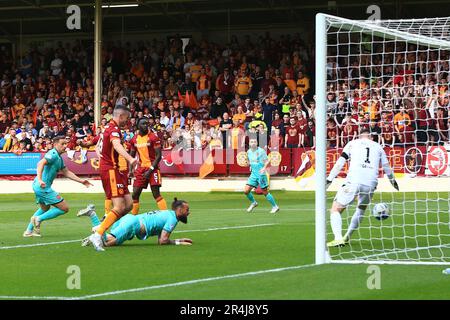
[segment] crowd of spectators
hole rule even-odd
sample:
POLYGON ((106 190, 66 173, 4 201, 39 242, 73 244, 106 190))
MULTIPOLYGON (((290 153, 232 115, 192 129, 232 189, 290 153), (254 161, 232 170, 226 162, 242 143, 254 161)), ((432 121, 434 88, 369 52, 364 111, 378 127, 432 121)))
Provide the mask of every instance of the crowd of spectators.
MULTIPOLYGON (((118 105, 128 105, 132 115, 129 125, 124 131, 124 141, 130 140, 135 133, 140 118, 147 117, 153 130, 160 136, 164 150, 179 146, 186 149, 221 148, 239 149, 245 147, 247 133, 257 133, 262 147, 279 148, 315 147, 315 122, 316 104, 313 85, 314 51, 312 43, 306 43, 299 34, 274 37, 267 33, 254 39, 248 36, 240 40, 234 36, 228 44, 223 45, 205 40, 198 42, 191 40, 187 46, 177 37, 170 41, 144 41, 133 43, 107 43, 102 53, 103 69, 102 79, 101 124, 97 127, 94 120, 93 51, 81 41, 74 44, 59 44, 54 48, 40 50, 33 48, 16 62, 7 50, 0 50, 0 151, 20 153, 27 152, 44 152, 52 148, 51 138, 58 135, 66 135, 71 150, 79 148, 79 142, 92 140, 111 119, 114 107, 118 105)), ((327 110, 327 141, 330 148, 342 147, 357 136, 358 128, 369 127, 379 142, 387 146, 404 146, 411 144, 441 143, 449 140, 449 105, 448 86, 450 75, 448 60, 433 51, 404 55, 405 51, 418 52, 413 48, 403 49, 386 45, 384 53, 351 57, 330 58, 327 65, 328 75, 327 110)))
MULTIPOLYGON (((346 54, 328 58, 327 65, 328 90, 327 95, 327 110, 329 117, 327 121, 327 135, 328 147, 342 147, 356 136, 359 128, 368 128, 372 133, 375 141, 390 147, 406 147, 414 145, 434 145, 446 143, 450 140, 449 95, 450 82, 449 51, 408 45, 398 41, 372 43, 366 51, 356 55, 346 54)), ((350 47, 346 43, 339 46, 340 52, 345 52, 344 47, 350 47)))

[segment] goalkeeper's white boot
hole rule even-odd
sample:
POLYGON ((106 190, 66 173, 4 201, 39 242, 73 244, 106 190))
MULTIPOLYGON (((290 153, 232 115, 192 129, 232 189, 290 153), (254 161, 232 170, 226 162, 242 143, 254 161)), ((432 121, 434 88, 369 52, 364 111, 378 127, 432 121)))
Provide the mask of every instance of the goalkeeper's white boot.
POLYGON ((338 240, 334 240, 327 243, 327 247, 344 247, 346 245, 346 241, 345 243, 344 239, 340 239, 338 240))
POLYGON ((92 244, 93 245, 95 250, 98 251, 105 251, 104 247, 103 249, 103 244, 102 237, 99 233, 95 232, 95 233, 90 236, 89 235, 89 240, 92 244))
POLYGON ((258 206, 258 204, 255 200, 255 202, 251 203, 247 210, 247 212, 250 212, 248 213, 252 212, 254 208, 258 206))
POLYGON ((79 210, 77 214, 77 217, 88 216, 90 217, 94 212, 95 214, 95 205, 93 204, 89 204, 86 208, 79 210))
POLYGON ((281 209, 277 206, 276 206, 272 207, 272 208, 270 212, 272 214, 276 213, 281 209))

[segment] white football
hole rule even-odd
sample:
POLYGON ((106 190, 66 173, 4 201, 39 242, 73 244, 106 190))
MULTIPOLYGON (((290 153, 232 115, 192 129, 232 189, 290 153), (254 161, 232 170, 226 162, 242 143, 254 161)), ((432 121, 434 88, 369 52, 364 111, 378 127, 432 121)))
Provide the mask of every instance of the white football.
POLYGON ((389 216, 389 208, 387 204, 385 203, 376 203, 372 210, 372 215, 378 220, 383 220, 388 218, 389 216))

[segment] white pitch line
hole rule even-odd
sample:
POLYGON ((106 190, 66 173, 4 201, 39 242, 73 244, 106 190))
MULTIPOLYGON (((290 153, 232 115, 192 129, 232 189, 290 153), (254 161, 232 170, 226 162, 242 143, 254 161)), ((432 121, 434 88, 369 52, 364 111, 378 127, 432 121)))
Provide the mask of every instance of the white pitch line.
POLYGON ((251 228, 256 227, 260 227, 276 225, 276 223, 268 223, 266 224, 247 225, 241 226, 221 227, 204 229, 200 230, 186 230, 174 231, 174 233, 180 233, 193 232, 212 231, 223 230, 236 229, 251 228))
POLYGON ((76 239, 78 240, 70 240, 54 242, 42 243, 28 244, 24 245, 8 246, 0 247, 0 250, 14 249, 19 248, 25 248, 32 247, 45 246, 59 244, 63 244, 77 242, 81 241, 81 239, 76 239))
MULTIPOLYGON (((190 230, 186 230, 174 231, 174 233, 200 232, 205 232, 221 230, 239 229, 248 228, 260 227, 276 225, 276 223, 272 223, 268 224, 264 224, 248 225, 241 226, 221 227, 204 229, 190 230)), ((70 240, 53 242, 41 243, 29 244, 12 246, 8 246, 0 247, 0 250, 4 250, 21 248, 25 248, 43 246, 47 246, 51 245, 71 243, 78 242, 82 241, 82 239, 76 239, 74 240, 70 240)))
POLYGON ((10 299, 11 300, 70 300, 75 298, 66 297, 62 297, 42 296, 0 296, 0 300, 10 299))
POLYGON ((303 269, 311 267, 316 266, 315 264, 310 264, 306 265, 302 265, 272 269, 268 269, 264 270, 235 274, 191 280, 166 284, 149 286, 145 287, 113 291, 96 294, 86 295, 78 297, 59 297, 37 296, 0 296, 0 299, 25 299, 29 300, 33 299, 46 300, 82 300, 123 294, 147 291, 151 290, 182 286, 186 285, 202 283, 215 281, 227 279, 231 279, 243 277, 259 275, 263 274, 280 272, 284 271, 293 270, 303 269))

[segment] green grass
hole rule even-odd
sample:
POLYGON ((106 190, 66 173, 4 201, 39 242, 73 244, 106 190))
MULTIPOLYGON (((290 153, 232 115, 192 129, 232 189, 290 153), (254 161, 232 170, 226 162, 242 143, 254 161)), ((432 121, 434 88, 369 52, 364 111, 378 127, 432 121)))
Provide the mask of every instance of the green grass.
MULTIPOLYGON (((188 237, 193 239, 194 246, 158 246, 155 239, 129 241, 121 247, 108 248, 106 252, 99 253, 90 248, 82 248, 79 241, 43 246, 2 249, 3 247, 81 239, 90 233, 90 219, 75 217, 76 212, 90 202, 103 209, 103 194, 63 194, 71 208, 70 213, 42 224, 42 238, 22 238, 22 234, 35 207, 33 194, 0 195, 0 297, 1 296, 75 297, 203 279, 295 266, 306 266, 295 269, 200 282, 97 297, 101 299, 450 299, 450 277, 442 274, 443 266, 381 265, 381 290, 367 289, 367 265, 344 265, 330 264, 314 267, 314 193, 273 192, 282 210, 277 215, 269 214, 270 206, 261 196, 256 196, 260 204, 251 215, 244 212, 249 201, 240 193, 185 193, 182 197, 191 203, 191 216, 187 225, 180 224, 175 231, 198 230, 176 234, 171 237, 188 237), (66 284, 69 275, 65 272, 70 265, 79 265, 81 272, 81 290, 68 290, 66 284), (205 229, 257 225, 268 225, 248 228, 201 231, 205 229)), ((337 257, 353 257, 349 250, 360 250, 361 255, 371 254, 372 246, 357 238, 367 239, 370 233, 376 238, 382 232, 386 238, 402 221, 437 222, 439 215, 407 215, 402 217, 400 206, 410 206, 414 194, 394 199, 391 221, 386 220, 381 228, 373 218, 366 218, 351 248, 331 252, 337 257)), ((156 209, 151 194, 145 193, 141 201, 141 211, 156 209)), ((442 203, 429 204, 428 212, 448 209, 448 195, 442 194, 442 203)), ((421 203, 417 213, 426 208, 425 203, 421 203)), ((174 194, 163 194, 168 201, 174 194)), ((411 239, 411 245, 422 240, 417 240, 411 239)), ((383 201, 387 200, 390 195, 384 195, 383 201)), ((424 198, 425 194, 415 195, 424 198)), ((404 242, 398 241, 397 247, 404 242)))

